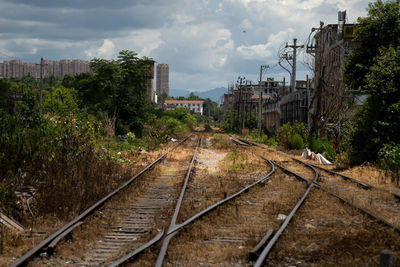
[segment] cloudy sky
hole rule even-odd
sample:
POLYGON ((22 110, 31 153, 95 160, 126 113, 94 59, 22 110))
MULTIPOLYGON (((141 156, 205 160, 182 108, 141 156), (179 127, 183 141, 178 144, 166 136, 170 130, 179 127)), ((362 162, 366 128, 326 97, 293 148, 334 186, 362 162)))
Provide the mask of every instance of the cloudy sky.
MULTIPOLYGON (((24 61, 39 62, 41 57, 54 60, 67 59, 116 58, 119 51, 127 49, 135 51, 141 56, 151 57, 158 63, 168 63, 170 67, 170 88, 204 91, 223 86, 235 81, 239 75, 244 76, 249 80, 258 81, 260 64, 266 64, 272 67, 263 76, 280 79, 288 74, 281 68, 276 66, 279 48, 286 42, 296 38, 300 44, 305 43, 313 27, 318 27, 321 20, 326 24, 337 23, 337 11, 347 10, 348 22, 355 22, 358 16, 366 16, 366 9, 369 1, 361 0, 167 0, 0 0, 0 61, 18 58, 24 61)), ((308 68, 302 63, 304 57, 301 53, 298 57, 298 70, 297 79, 304 79, 308 68)))

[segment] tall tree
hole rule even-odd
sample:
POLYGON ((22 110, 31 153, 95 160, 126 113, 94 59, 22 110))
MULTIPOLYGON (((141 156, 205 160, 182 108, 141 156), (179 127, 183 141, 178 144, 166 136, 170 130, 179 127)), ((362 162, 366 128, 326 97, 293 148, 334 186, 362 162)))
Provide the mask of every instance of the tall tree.
POLYGON ((346 66, 346 74, 352 82, 350 84, 356 87, 360 86, 365 89, 368 95, 367 101, 360 109, 355 117, 354 127, 351 136, 350 141, 352 149, 351 154, 351 162, 354 164, 359 164, 366 161, 373 161, 377 159, 379 151, 387 144, 400 144, 400 139, 398 133, 400 118, 400 0, 384 2, 380 0, 368 6, 368 17, 359 19, 360 24, 357 29, 357 40, 361 43, 361 47, 355 50, 351 53, 346 66))
POLYGON ((346 80, 349 85, 354 89, 361 87, 363 90, 366 83, 366 76, 374 62, 374 57, 377 56, 381 47, 387 47, 390 45, 396 47, 400 45, 400 0, 396 0, 386 1, 378 0, 373 3, 369 3, 368 12, 368 16, 358 18, 358 24, 355 33, 355 37, 354 41, 360 43, 359 47, 352 50, 348 56, 345 68, 346 80))

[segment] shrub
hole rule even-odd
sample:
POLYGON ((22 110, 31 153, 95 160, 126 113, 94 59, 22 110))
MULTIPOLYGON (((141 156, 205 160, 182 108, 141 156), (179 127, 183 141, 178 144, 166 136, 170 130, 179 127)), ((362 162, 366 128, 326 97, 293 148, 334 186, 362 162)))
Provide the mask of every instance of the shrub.
POLYGON ((258 134, 258 129, 254 128, 255 129, 252 129, 249 136, 248 135, 249 139, 250 139, 255 141, 259 143, 268 144, 268 136, 264 134, 263 133, 260 137, 258 134))
POLYGON ((332 143, 326 140, 318 139, 312 139, 310 142, 310 147, 313 152, 318 153, 325 153, 325 157, 330 160, 334 160, 335 158, 335 151, 332 145, 332 143))
POLYGON ((278 131, 277 135, 278 135, 279 144, 283 146, 285 148, 290 148, 291 141, 291 137, 293 133, 293 129, 290 123, 286 123, 279 128, 278 131))
POLYGON ((133 143, 135 140, 135 134, 131 132, 128 132, 126 135, 127 140, 129 144, 133 144, 133 143))
POLYGON ((398 182, 400 177, 399 169, 400 163, 400 145, 398 144, 386 144, 380 149, 379 154, 379 156, 382 168, 392 170, 396 178, 397 183, 398 182))
POLYGON ((301 136, 298 133, 294 134, 291 138, 291 148, 294 149, 303 149, 304 147, 303 140, 301 136))
POLYGON ((295 122, 293 126, 293 134, 299 134, 302 139, 304 146, 307 146, 308 134, 309 136, 306 124, 297 122, 295 122))
POLYGON ((271 147, 277 147, 278 143, 277 139, 275 138, 277 137, 271 137, 273 138, 269 138, 267 141, 267 145, 271 147))

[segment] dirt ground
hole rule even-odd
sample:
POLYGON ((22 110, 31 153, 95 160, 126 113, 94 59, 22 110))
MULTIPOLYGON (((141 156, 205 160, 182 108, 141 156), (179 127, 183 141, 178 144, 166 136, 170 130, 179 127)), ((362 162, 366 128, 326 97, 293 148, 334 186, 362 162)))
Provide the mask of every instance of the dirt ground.
MULTIPOLYGON (((165 260, 165 266, 251 266, 252 262, 248 260, 249 252, 261 239, 269 229, 278 230, 282 222, 278 216, 289 214, 306 189, 306 183, 298 181, 292 176, 277 170, 268 181, 254 187, 247 192, 183 228, 172 240, 169 246, 165 260)), ((393 251, 395 266, 400 266, 400 234, 370 218, 359 211, 314 187, 303 205, 285 230, 265 262, 265 266, 377 266, 379 262, 379 254, 384 248, 393 251)), ((205 133, 199 149, 193 172, 189 181, 177 222, 181 223, 200 211, 263 177, 272 169, 258 154, 285 166, 311 181, 314 177, 313 171, 303 167, 273 149, 265 149, 234 145, 224 133, 205 133)), ((152 185, 157 184, 156 178, 140 180, 123 195, 106 204, 104 208, 88 219, 73 235, 73 241, 63 242, 58 248, 58 256, 79 261, 82 257, 76 253, 78 249, 91 247, 98 237, 107 232, 110 226, 120 219, 113 211, 119 208, 121 203, 130 203, 140 199, 142 194, 152 185), (96 231, 86 231, 94 225, 98 225, 96 231)), ((322 173, 319 182, 334 192, 384 218, 400 228, 400 203, 381 190, 364 190, 337 177, 322 173)), ((0 266, 6 266, 67 222, 51 216, 35 218, 30 225, 25 225, 27 230, 19 233, 3 231, 3 250, 0 256, 0 266)), ((385 173, 373 166, 367 165, 339 171, 342 173, 380 188, 400 194, 399 187, 385 179, 385 173)), ((155 168, 143 177, 156 177, 169 172, 172 167, 178 171, 181 161, 188 165, 190 161, 194 139, 192 143, 183 146, 177 153, 171 154, 159 168, 155 168)), ((170 148, 175 143, 170 143, 157 151, 136 153, 129 158, 136 161, 135 166, 130 166, 132 175, 170 148)), ((140 266, 154 266, 162 241, 153 246, 127 265, 140 266)), ((174 202, 170 202, 168 207, 155 217, 153 236, 160 227, 169 225, 169 218, 174 208, 174 202)), ((291 156, 305 160, 299 156, 300 151, 291 151, 291 156)), ((53 261, 53 265, 75 265, 71 263, 53 261)), ((137 240, 136 246, 147 241, 149 237, 137 240)), ((175 191, 178 195, 180 183, 174 181, 175 191)), ((40 266, 45 263, 38 259, 32 265, 40 266)), ((334 170, 336 166, 322 166, 334 170)), ((183 177, 185 169, 181 169, 183 177)), ((135 249, 133 244, 129 249, 135 249)), ((121 255, 128 251, 121 251, 121 255)))

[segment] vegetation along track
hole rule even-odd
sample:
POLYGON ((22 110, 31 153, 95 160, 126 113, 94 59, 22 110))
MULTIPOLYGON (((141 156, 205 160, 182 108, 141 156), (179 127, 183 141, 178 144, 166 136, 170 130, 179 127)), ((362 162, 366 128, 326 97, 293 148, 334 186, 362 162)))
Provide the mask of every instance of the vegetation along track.
MULTIPOLYGON (((320 170, 321 175, 317 181, 311 182, 310 170, 317 171, 312 165, 281 152, 277 153, 271 150, 267 153, 264 149, 264 155, 273 159, 288 174, 306 182, 310 185, 323 190, 313 190, 292 224, 288 227, 282 239, 271 252, 268 262, 272 267, 277 264, 284 265, 291 265, 305 263, 319 265, 330 265, 335 264, 346 265, 355 263, 369 265, 376 265, 379 261, 379 252, 384 249, 391 249, 398 264, 400 253, 399 232, 399 215, 398 204, 396 195, 379 188, 375 188, 350 177, 343 177, 335 173, 320 170)), ((260 266, 270 251, 259 260, 260 266)), ((249 144, 258 145, 251 142, 249 144)))
POLYGON ((18 259, 10 266, 17 266, 28 263, 33 266, 42 265, 83 265, 103 264, 122 254, 150 238, 160 229, 167 224, 170 212, 176 199, 177 191, 182 183, 188 166, 187 162, 192 156, 194 143, 196 142, 194 134, 181 141, 128 181, 122 186, 105 197, 69 223, 43 241, 18 259), (56 243, 65 236, 70 237, 69 242, 62 242, 55 247, 56 243), (40 253, 40 257, 33 258, 40 253), (130 186, 133 182, 134 186, 130 186))

